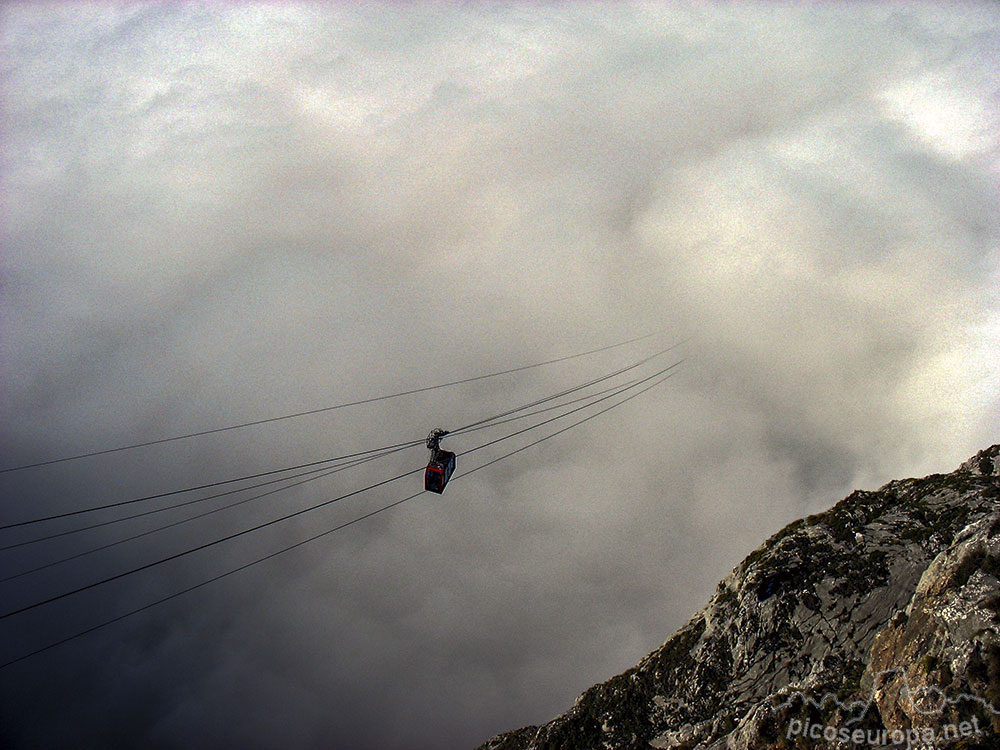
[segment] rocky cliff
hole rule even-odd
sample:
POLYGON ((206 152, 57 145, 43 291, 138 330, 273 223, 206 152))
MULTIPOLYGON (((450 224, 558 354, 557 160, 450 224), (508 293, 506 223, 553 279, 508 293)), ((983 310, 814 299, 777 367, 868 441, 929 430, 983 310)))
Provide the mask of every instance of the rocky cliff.
POLYGON ((832 748, 877 747, 1000 748, 1000 444, 969 459, 953 473, 892 482, 874 492, 856 491, 826 512, 794 522, 770 538, 721 581, 708 604, 662 646, 626 672, 586 691, 569 711, 542 726, 524 728, 490 739, 479 750, 613 750, 631 748, 702 748, 709 750, 790 747, 832 748))

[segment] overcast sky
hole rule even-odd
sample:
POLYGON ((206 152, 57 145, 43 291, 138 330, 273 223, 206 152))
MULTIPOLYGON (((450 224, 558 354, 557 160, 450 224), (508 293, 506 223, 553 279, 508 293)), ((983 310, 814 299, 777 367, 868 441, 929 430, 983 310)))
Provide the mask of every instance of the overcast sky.
MULTIPOLYGON (((654 4, 27 3, 0 7, 3 250, 0 259, 0 468, 334 405, 539 362, 656 332, 627 347, 458 387, 0 476, 1 524, 424 437, 432 426, 455 427, 583 381, 685 340, 661 362, 685 358, 673 379, 613 411, 459 481, 458 475, 545 432, 468 455, 444 496, 426 495, 255 567, 0 671, 0 745, 11 746, 280 747, 419 750, 472 747, 497 732, 551 719, 590 685, 628 668, 692 616, 731 567, 785 523, 894 478, 946 471, 1000 438, 1000 11, 995 3, 654 4)), ((416 492, 418 476, 0 623, 2 662, 416 492)), ((5 611, 420 466, 427 452, 420 448, 0 585, 5 611)), ((184 516, 180 511, 0 552, 6 576, 184 516)), ((33 537, 33 527, 0 531, 0 547, 33 537)), ((444 444, 461 453, 487 439, 476 432, 444 444)))

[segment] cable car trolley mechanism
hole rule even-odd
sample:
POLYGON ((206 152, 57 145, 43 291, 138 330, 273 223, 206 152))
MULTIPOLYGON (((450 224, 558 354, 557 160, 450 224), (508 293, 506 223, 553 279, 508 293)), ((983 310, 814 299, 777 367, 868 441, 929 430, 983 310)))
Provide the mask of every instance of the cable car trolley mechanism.
POLYGON ((440 440, 449 432, 440 428, 436 428, 429 433, 426 444, 431 453, 431 457, 425 471, 424 485, 425 490, 441 494, 452 475, 456 465, 456 453, 440 449, 440 440))

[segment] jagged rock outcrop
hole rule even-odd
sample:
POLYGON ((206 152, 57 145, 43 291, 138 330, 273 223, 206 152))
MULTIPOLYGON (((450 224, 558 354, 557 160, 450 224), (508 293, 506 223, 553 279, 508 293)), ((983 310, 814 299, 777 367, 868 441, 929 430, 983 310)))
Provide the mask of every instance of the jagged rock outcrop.
POLYGON ((860 747, 934 741, 935 747, 1000 747, 1000 645, 1000 448, 1000 444, 976 455, 953 473, 892 482, 874 492, 856 491, 828 511, 790 524, 752 553, 721 582, 707 606, 659 648, 633 668, 585 692, 568 712, 540 727, 527 727, 489 740, 479 750, 610 750, 638 748, 736 750, 770 747, 860 747))
POLYGON ((875 638, 866 678, 875 690, 874 696, 883 721, 894 726, 932 727, 943 718, 949 723, 957 724, 972 714, 1000 729, 1000 715, 988 707, 1000 708, 1000 645, 997 634, 1000 623, 1000 514, 968 525, 949 548, 937 556, 922 576, 908 608, 875 638))

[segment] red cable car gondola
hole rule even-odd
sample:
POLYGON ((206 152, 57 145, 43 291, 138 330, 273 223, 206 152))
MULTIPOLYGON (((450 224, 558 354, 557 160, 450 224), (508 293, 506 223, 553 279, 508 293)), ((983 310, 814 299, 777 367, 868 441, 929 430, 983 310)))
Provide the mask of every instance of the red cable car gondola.
POLYGON ((425 490, 441 494, 453 474, 456 464, 456 453, 441 449, 439 445, 441 438, 449 432, 439 428, 434 430, 429 434, 426 444, 431 453, 430 459, 425 471, 425 490))

